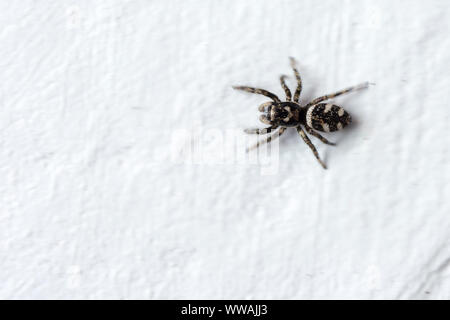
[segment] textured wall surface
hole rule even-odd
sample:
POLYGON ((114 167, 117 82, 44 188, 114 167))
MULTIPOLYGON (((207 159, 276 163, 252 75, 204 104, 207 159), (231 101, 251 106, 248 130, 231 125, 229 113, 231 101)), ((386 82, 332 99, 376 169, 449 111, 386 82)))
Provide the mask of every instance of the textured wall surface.
POLYGON ((450 109, 450 3, 445 0, 199 1, 40 1, 0 1, 0 231, 0 298, 255 298, 450 299, 450 162, 448 129, 450 109), (259 86, 283 95, 277 77, 287 73, 290 87, 295 86, 287 56, 295 56, 304 81, 302 101, 365 81, 375 83, 369 89, 334 99, 356 119, 349 129, 325 136, 338 143, 337 147, 326 146, 312 138, 329 169, 324 171, 293 128, 280 139, 278 156, 267 163, 241 158, 242 128, 259 126, 257 106, 267 98, 231 90, 231 84, 259 86))

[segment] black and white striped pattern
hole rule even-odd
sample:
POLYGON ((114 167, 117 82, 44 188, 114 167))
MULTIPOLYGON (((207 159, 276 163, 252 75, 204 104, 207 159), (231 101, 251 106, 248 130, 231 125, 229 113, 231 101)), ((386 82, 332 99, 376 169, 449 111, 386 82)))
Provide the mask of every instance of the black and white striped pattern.
POLYGON ((326 104, 322 103, 309 107, 306 113, 306 125, 314 129, 325 132, 331 132, 336 131, 341 129, 351 122, 351 118, 349 114, 342 108, 338 106, 334 105, 330 103, 326 104))

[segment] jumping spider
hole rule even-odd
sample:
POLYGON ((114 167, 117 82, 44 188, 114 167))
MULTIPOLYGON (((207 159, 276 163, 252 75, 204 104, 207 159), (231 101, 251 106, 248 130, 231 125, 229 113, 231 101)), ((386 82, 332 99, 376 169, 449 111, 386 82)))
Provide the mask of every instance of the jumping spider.
POLYGON ((267 134, 279 128, 279 130, 263 141, 258 143, 252 147, 247 149, 247 152, 253 149, 258 148, 261 144, 268 143, 283 134, 288 127, 295 127, 305 143, 309 146, 319 163, 326 169, 326 165, 321 160, 316 149, 302 128, 302 124, 308 133, 314 136, 324 143, 330 145, 335 145, 315 131, 316 130, 323 132, 331 132, 339 130, 350 124, 352 120, 350 115, 342 108, 331 103, 320 103, 322 102, 347 93, 357 90, 367 88, 369 84, 368 82, 342 90, 332 94, 322 96, 315 99, 303 106, 300 105, 299 100, 300 94, 302 90, 302 81, 296 66, 295 60, 291 56, 290 63, 295 75, 297 82, 297 87, 294 94, 293 101, 291 93, 284 80, 286 76, 281 76, 280 81, 286 95, 286 101, 282 102, 276 95, 268 91, 261 89, 243 86, 233 86, 234 89, 241 90, 252 93, 263 95, 272 99, 274 101, 266 102, 259 106, 259 111, 265 113, 260 116, 260 121, 270 126, 262 129, 257 128, 245 129, 244 131, 249 134, 267 134))

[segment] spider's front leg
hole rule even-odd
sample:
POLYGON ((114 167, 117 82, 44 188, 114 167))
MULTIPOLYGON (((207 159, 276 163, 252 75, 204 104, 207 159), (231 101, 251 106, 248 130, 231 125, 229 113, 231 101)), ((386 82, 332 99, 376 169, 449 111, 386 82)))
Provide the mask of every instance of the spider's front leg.
POLYGON ((326 139, 326 138, 322 136, 311 128, 306 125, 305 124, 305 128, 308 133, 314 136, 324 143, 325 144, 331 145, 334 146, 337 144, 332 142, 331 142, 326 139))
POLYGON ((280 103, 281 102, 279 98, 274 94, 266 90, 257 88, 242 86, 233 86, 232 88, 236 90, 240 90, 252 93, 259 94, 266 96, 270 98, 274 101, 278 103, 280 103))
POLYGON ((315 147, 310 140, 306 134, 301 127, 302 126, 298 126, 297 129, 298 132, 304 141, 310 148, 318 161, 324 169, 327 169, 326 165, 324 164, 320 158, 318 153, 315 147))
POLYGON ((269 126, 271 127, 263 128, 252 128, 244 129, 244 132, 248 134, 256 134, 260 135, 261 134, 265 134, 269 133, 277 128, 279 126, 269 126))
POLYGON ((253 146, 246 149, 246 152, 248 152, 259 147, 260 145, 264 144, 269 143, 273 140, 276 139, 284 133, 286 129, 285 127, 281 127, 278 131, 270 136, 265 140, 259 142, 253 146))
POLYGON ((355 91, 368 88, 370 82, 366 82, 361 84, 344 89, 337 92, 319 97, 313 100, 304 107, 308 107, 319 103, 320 102, 331 99, 338 96, 349 93, 355 91))
POLYGON ((283 75, 280 77, 280 81, 281 85, 285 92, 286 97, 286 101, 291 101, 291 92, 287 85, 286 84, 284 80, 286 77, 287 76, 283 75))
POLYGON ((297 87, 295 92, 293 101, 295 102, 299 102, 299 98, 302 90, 302 81, 299 73, 296 67, 296 62, 294 58, 290 56, 290 60, 291 66, 294 72, 297 82, 297 87))

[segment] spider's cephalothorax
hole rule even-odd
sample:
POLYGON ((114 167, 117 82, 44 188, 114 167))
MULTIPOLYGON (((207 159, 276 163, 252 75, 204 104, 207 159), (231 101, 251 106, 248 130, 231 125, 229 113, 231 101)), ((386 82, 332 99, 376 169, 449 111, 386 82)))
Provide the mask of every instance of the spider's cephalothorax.
POLYGON ((260 117, 260 119, 263 123, 271 125, 276 125, 286 127, 295 127, 299 125, 300 119, 305 117, 305 113, 303 109, 297 104, 293 102, 287 102, 275 103, 269 102, 269 104, 262 104, 259 108, 259 110, 264 113, 260 117))
POLYGON ((351 117, 342 107, 329 103, 320 103, 322 102, 352 91, 369 87, 367 83, 345 89, 332 94, 326 95, 315 99, 302 107, 299 103, 299 99, 302 88, 302 83, 300 75, 295 66, 295 60, 290 58, 291 63, 297 82, 297 87, 293 99, 291 93, 284 80, 285 76, 280 76, 280 81, 286 95, 286 101, 282 102, 276 95, 268 91, 256 88, 241 86, 235 86, 232 88, 266 96, 273 100, 265 103, 259 106, 259 111, 263 113, 260 117, 261 121, 270 126, 263 129, 246 129, 245 132, 256 134, 266 134, 277 129, 279 130, 264 141, 246 150, 248 151, 258 147, 263 143, 269 143, 273 138, 277 138, 285 131, 287 127, 295 127, 306 144, 310 147, 320 164, 325 168, 327 167, 321 160, 314 146, 305 132, 302 127, 303 126, 308 133, 314 136, 326 144, 335 145, 315 131, 330 132, 339 130, 351 123, 351 117))

